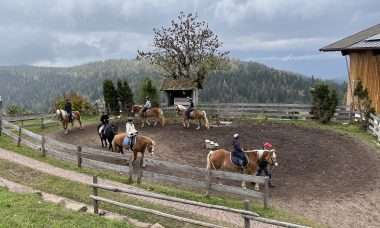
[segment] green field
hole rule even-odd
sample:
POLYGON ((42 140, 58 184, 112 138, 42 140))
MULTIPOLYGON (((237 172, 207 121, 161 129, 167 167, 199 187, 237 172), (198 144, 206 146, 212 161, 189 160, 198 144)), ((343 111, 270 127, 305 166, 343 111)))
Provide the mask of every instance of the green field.
POLYGON ((3 188, 0 188, 0 227, 58 227, 102 227, 134 227, 126 223, 109 220, 101 217, 85 213, 79 213, 48 203, 42 202, 39 196, 35 194, 21 194, 9 192, 3 188))

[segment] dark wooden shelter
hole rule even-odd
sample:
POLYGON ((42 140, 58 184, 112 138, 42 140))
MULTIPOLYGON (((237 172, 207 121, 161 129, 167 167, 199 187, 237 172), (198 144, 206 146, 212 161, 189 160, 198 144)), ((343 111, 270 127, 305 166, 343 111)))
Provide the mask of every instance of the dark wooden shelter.
POLYGON ((180 80, 174 80, 166 79, 162 81, 161 88, 160 90, 165 92, 167 96, 167 104, 168 106, 172 106, 176 104, 187 104, 186 97, 191 97, 192 98, 195 105, 199 104, 198 103, 198 89, 195 84, 193 80, 182 79, 180 80))
POLYGON ((355 104, 355 100, 353 96, 353 92, 359 80, 361 81, 364 87, 367 88, 373 106, 378 114, 380 111, 380 24, 379 24, 354 34, 329 45, 322 48, 319 50, 324 52, 339 51, 346 58, 348 74, 347 100, 347 104, 354 106, 355 104))

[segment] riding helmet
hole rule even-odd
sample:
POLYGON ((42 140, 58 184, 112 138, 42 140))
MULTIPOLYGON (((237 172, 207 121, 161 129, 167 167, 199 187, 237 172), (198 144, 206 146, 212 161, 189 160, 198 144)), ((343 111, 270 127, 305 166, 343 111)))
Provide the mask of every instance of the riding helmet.
POLYGON ((269 149, 271 149, 273 147, 272 144, 271 144, 267 142, 266 142, 263 144, 264 148, 269 149))
POLYGON ((238 137, 239 139, 239 134, 237 133, 236 132, 233 136, 233 138, 237 139, 238 137))

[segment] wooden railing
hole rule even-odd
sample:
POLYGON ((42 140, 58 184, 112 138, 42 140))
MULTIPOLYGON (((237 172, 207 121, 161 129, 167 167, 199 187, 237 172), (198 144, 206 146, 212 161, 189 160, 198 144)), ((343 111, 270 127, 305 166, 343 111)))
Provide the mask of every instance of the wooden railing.
MULTIPOLYGON (((311 105, 303 104, 277 104, 255 103, 219 103, 217 104, 200 104, 195 108, 201 109, 206 111, 209 117, 222 118, 251 118, 260 117, 279 119, 298 119, 302 120, 309 119, 312 117, 310 113, 311 105)), ((344 106, 338 106, 335 113, 334 120, 339 121, 350 121, 350 112, 348 107, 344 106)), ((166 115, 174 115, 175 107, 162 107, 166 115)))
POLYGON ((2 121, 3 125, 2 132, 16 141, 18 145, 22 144, 37 150, 41 150, 42 156, 50 156, 60 160, 69 161, 78 165, 78 167, 85 167, 110 170, 127 174, 131 181, 134 176, 139 184, 143 178, 143 180, 154 182, 169 183, 180 185, 196 189, 204 189, 208 195, 216 192, 222 192, 262 200, 265 208, 269 207, 269 198, 268 177, 245 175, 234 173, 211 170, 186 165, 174 164, 171 162, 148 159, 141 160, 129 166, 117 164, 121 161, 125 164, 129 162, 128 156, 83 146, 78 146, 61 142, 48 137, 39 135, 28 130, 20 127, 7 121, 2 121), (239 186, 234 186, 215 183, 216 178, 223 180, 255 182, 264 186, 263 192, 256 191, 248 189, 243 189, 239 186), (143 161, 147 167, 158 167, 156 172, 149 171, 143 168, 143 161), (185 173, 187 177, 182 177, 172 174, 178 174, 185 173), (160 170, 172 175, 161 174, 160 170))
POLYGON ((7 116, 3 116, 2 119, 6 120, 9 122, 19 122, 20 126, 23 127, 28 126, 39 125, 41 129, 45 128, 47 124, 53 123, 54 124, 58 124, 58 123, 55 117, 55 114, 34 114, 32 115, 19 115, 7 116), (32 120, 40 120, 39 123, 27 123, 31 121, 32 120))
POLYGON ((96 175, 93 178, 93 183, 90 185, 93 189, 93 194, 89 196, 93 201, 94 214, 99 214, 99 210, 100 202, 103 202, 115 205, 121 207, 139 211, 156 215, 176 220, 182 222, 198 225, 203 227, 220 228, 224 226, 214 224, 197 220, 182 217, 171 214, 165 213, 159 211, 146 208, 124 203, 119 202, 99 196, 98 193, 98 189, 106 190, 107 191, 125 193, 131 195, 155 199, 173 202, 188 205, 202 207, 210 209, 215 209, 228 212, 239 214, 244 220, 244 227, 248 228, 251 227, 250 220, 253 220, 268 224, 284 227, 301 228, 305 228, 305 226, 298 225, 274 220, 261 217, 256 213, 252 212, 248 210, 249 206, 249 201, 247 200, 244 202, 245 206, 245 210, 238 209, 215 205, 198 202, 189 200, 181 199, 174 197, 166 196, 153 193, 141 192, 111 186, 107 186, 99 184, 96 175))

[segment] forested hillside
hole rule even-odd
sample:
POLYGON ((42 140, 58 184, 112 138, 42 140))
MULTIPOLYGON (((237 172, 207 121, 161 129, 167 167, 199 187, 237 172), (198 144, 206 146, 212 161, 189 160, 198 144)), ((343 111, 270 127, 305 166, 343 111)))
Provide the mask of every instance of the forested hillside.
MULTIPOLYGON (((102 82, 106 79, 116 80, 121 79, 126 79, 136 94, 139 82, 146 77, 152 78, 158 87, 161 75, 154 67, 146 63, 132 60, 108 60, 66 68, 22 66, 0 67, 0 94, 4 101, 5 105, 13 103, 35 112, 46 112, 51 106, 54 98, 68 92, 73 91, 88 97, 92 102, 102 96, 102 82)), ((315 81, 297 74, 276 70, 254 62, 244 62, 232 61, 228 70, 221 72, 212 72, 200 94, 200 102, 252 102, 285 103, 310 103, 309 89, 315 81)), ((342 96, 344 85, 335 85, 342 96)))

